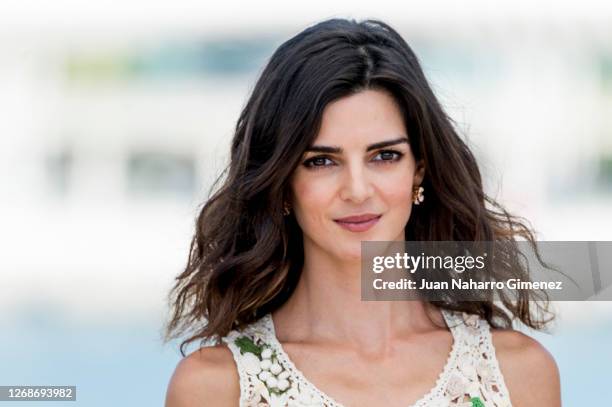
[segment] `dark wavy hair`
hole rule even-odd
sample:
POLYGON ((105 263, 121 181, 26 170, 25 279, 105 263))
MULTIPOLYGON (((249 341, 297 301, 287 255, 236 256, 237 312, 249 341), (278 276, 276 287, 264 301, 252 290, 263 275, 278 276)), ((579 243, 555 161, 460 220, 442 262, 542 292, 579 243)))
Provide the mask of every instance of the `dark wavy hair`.
MULTIPOLYGON (((304 153, 316 138, 325 107, 333 101, 366 89, 377 89, 389 92, 401 107, 415 159, 424 161, 425 177, 422 184, 427 192, 426 202, 415 207, 405 228, 406 241, 492 241, 513 242, 519 239, 535 243, 534 234, 523 219, 512 215, 484 193, 480 174, 475 158, 434 95, 415 54, 401 36, 389 25, 377 20, 330 19, 310 26, 278 47, 262 72, 237 122, 231 146, 230 163, 215 181, 198 216, 185 270, 178 275, 169 296, 171 315, 165 327, 165 340, 188 335, 179 348, 184 356, 184 346, 195 340, 218 340, 232 329, 241 327, 282 305, 292 294, 300 277, 303 265, 303 241, 302 232, 293 215, 283 216, 283 202, 289 199, 289 179, 304 153)), ((499 305, 494 301, 455 301, 435 302, 434 306, 479 315, 496 328, 508 328, 516 317, 530 328, 541 329, 546 322, 533 313, 533 292, 521 291, 517 298, 503 297, 499 305)), ((518 256, 510 244, 506 258, 518 263, 518 256)), ((525 278, 526 269, 514 267, 525 278)))

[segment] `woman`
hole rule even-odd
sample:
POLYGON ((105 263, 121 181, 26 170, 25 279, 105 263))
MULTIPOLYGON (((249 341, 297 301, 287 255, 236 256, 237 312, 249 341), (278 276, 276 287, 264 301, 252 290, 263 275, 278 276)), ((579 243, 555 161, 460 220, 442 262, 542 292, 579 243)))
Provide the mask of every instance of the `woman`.
POLYGON ((201 406, 483 406, 560 406, 559 372, 551 355, 533 339, 510 328, 514 318, 535 329, 547 323, 536 316, 528 292, 513 301, 504 297, 502 305, 491 301, 360 301, 361 241, 513 241, 518 238, 534 239, 529 229, 484 194, 477 163, 435 97, 412 50, 394 29, 382 22, 333 19, 311 26, 280 46, 264 69, 237 123, 227 176, 200 212, 186 270, 178 276, 173 292, 173 315, 167 327, 167 339, 190 332, 180 348, 197 339, 213 341, 180 361, 168 387, 166 407, 201 406))

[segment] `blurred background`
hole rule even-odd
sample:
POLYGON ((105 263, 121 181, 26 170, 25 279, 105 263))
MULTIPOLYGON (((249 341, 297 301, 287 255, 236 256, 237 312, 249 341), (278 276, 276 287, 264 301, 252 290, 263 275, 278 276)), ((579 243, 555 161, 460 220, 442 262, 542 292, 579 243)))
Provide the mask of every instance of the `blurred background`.
MULTIPOLYGON (((488 193, 531 221, 541 240, 612 240, 612 3, 588 1, 570 3, 546 2, 429 1, 425 3, 378 1, 365 6, 352 1, 260 2, 133 1, 113 4, 61 0, 45 3, 11 0, 0 3, 0 310, 0 385, 77 385, 77 401, 66 405, 100 406, 163 405, 167 383, 180 356, 176 344, 162 345, 160 332, 167 313, 166 294, 185 263, 195 217, 213 179, 226 164, 232 130, 256 78, 277 46, 312 23, 331 17, 379 18, 396 28, 416 52, 436 92, 480 162, 488 193)), ((612 303, 600 301, 555 303, 561 315, 550 333, 532 333, 551 351, 560 367, 564 405, 602 405, 611 377, 612 303)))

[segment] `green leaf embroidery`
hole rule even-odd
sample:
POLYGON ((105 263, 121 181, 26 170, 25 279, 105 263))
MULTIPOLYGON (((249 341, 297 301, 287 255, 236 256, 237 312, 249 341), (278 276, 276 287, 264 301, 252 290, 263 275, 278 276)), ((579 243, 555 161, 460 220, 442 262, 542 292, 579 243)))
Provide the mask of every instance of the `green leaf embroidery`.
POLYGON ((240 348, 242 355, 246 352, 252 353, 256 355, 261 359, 261 353, 263 349, 252 341, 252 339, 246 336, 243 336, 238 338, 234 341, 236 345, 240 348))
MULTIPOLYGON (((261 354, 265 347, 256 345, 250 337, 246 336, 242 336, 234 340, 234 343, 239 347, 241 354, 248 352, 255 354, 261 361, 262 359, 261 354)), ((280 396, 287 391, 290 387, 286 389, 282 390, 278 388, 268 386, 266 382, 263 382, 269 392, 280 396)), ((276 354, 274 351, 269 359, 274 363, 277 363, 276 354)))
POLYGON ((484 403, 482 401, 479 397, 471 397, 472 407, 485 407, 484 403))

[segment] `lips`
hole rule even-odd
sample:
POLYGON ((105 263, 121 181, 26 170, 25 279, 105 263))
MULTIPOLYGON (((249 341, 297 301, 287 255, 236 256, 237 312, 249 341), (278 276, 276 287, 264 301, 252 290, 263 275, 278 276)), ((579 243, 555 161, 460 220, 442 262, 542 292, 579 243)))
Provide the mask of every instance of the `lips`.
POLYGON ((364 232, 368 230, 375 225, 376 225, 382 215, 370 214, 359 215, 346 217, 334 220, 341 227, 352 232, 364 232))
POLYGON ((366 222, 379 217, 382 215, 373 214, 367 213, 369 214, 365 214, 352 216, 336 219, 335 220, 336 222, 351 223, 357 223, 366 222))

